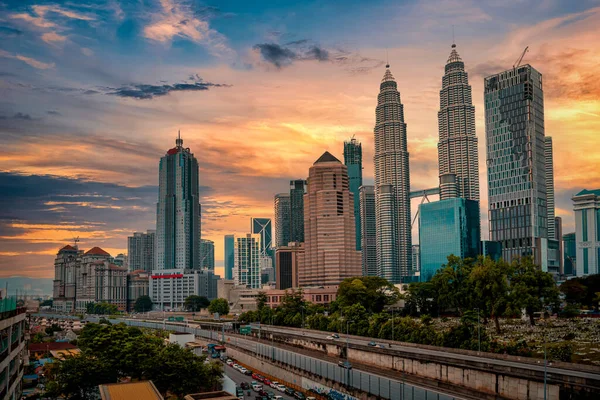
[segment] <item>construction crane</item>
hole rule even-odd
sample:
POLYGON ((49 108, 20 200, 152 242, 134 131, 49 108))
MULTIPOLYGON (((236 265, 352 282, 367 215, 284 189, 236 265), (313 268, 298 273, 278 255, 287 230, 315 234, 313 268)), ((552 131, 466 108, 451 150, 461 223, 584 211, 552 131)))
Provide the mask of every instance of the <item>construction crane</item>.
POLYGON ((519 58, 513 66, 513 69, 515 69, 519 67, 525 55, 528 50, 528 45, 524 50, 523 52, 519 58))

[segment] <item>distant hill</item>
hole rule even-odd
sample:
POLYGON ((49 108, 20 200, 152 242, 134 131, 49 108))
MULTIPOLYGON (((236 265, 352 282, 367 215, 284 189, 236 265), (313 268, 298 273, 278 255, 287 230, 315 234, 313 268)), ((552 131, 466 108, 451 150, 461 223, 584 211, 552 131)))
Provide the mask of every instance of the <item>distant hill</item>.
POLYGON ((49 278, 35 278, 16 276, 14 277, 0 278, 0 288, 4 289, 8 282, 8 291, 9 295, 13 295, 18 290, 19 294, 34 295, 52 295, 53 289, 53 280, 49 278))

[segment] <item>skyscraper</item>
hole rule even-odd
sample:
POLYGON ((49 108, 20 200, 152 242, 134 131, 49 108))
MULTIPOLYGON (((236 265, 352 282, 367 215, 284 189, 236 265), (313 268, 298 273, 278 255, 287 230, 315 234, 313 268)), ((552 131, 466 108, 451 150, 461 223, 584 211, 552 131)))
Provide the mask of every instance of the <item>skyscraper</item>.
POLYGON ((215 266, 214 251, 214 242, 210 240, 202 239, 200 241, 200 258, 201 256, 200 265, 200 269, 207 269, 213 271, 215 266))
POLYGON ((360 215, 361 219, 360 221, 361 225, 360 230, 356 232, 361 235, 362 257, 362 276, 377 276, 377 262, 376 239, 376 224, 375 201, 375 194, 373 186, 361 186, 359 190, 360 215))
POLYGON ((543 88, 542 83, 542 75, 530 65, 524 65, 485 78, 484 91, 488 177, 490 240, 501 242, 503 259, 510 262, 513 258, 528 255, 533 256, 536 263, 543 269, 547 269, 547 203, 545 161, 543 88))
POLYGON ((600 189, 590 190, 583 189, 572 198, 575 216, 575 222, 576 230, 575 234, 577 267, 576 265, 576 275, 579 277, 596 274, 600 273, 600 189))
POLYGON ((276 282, 276 289, 285 289, 298 287, 298 271, 302 268, 304 257, 304 243, 294 242, 287 246, 282 246, 277 248, 276 253, 276 269, 277 273, 276 282))
POLYGON ((309 170, 308 182, 304 205, 305 255, 304 265, 299 272, 299 286, 316 286, 336 285, 346 278, 357 276, 361 276, 361 265, 360 252, 356 251, 354 211, 353 195, 349 190, 347 167, 327 151, 313 165, 309 170))
POLYGON ((344 164, 348 167, 349 187, 354 196, 354 211, 355 221, 356 243, 356 250, 361 250, 361 237, 360 233, 361 229, 360 202, 359 189, 362 185, 362 145, 353 136, 350 141, 344 141, 344 164))
POLYGON ((261 250, 261 234, 247 234, 243 236, 235 236, 234 241, 234 259, 233 278, 235 285, 246 286, 252 288, 261 288, 261 270, 260 266, 261 250))
POLYGON ((200 212, 198 162, 188 148, 183 148, 183 140, 178 136, 175 147, 169 150, 165 156, 161 158, 159 166, 159 197, 157 207, 156 242, 156 269, 162 269, 183 268, 198 269, 200 265, 199 249, 200 235, 200 212))
POLYGON ((410 178, 409 173, 409 155, 407 148, 406 124, 404 120, 404 111, 396 83, 387 64, 385 73, 380 85, 380 92, 378 96, 378 104, 376 108, 376 124, 374 129, 375 143, 374 163, 375 167, 375 195, 376 217, 377 272, 378 276, 385 278, 394 283, 398 283, 410 275, 412 261, 411 252, 410 178))
POLYGON ((291 216, 290 193, 280 193, 275 195, 274 200, 275 235, 275 247, 278 248, 282 246, 287 246, 290 241, 290 228, 291 216))
POLYGON ((234 258, 234 235, 224 235, 224 274, 226 280, 233 280, 234 258))
POLYGON ((306 186, 307 184, 305 180, 294 180, 290 182, 290 207, 291 211, 290 228, 290 242, 304 242, 304 195, 306 192, 306 186))
MULTIPOLYGON (((472 103, 471 88, 468 81, 468 75, 465 71, 464 64, 456 50, 457 45, 453 44, 451 53, 446 64, 440 92, 440 109, 438 113, 439 140, 438 145, 439 177, 449 173, 455 174, 456 180, 457 195, 452 197, 460 197, 471 200, 479 200, 478 148, 475 127, 474 107, 472 103)), ((449 198, 442 189, 440 199, 443 200, 449 198)))
POLYGON ((271 256, 272 238, 272 226, 270 218, 251 218, 251 233, 255 234, 259 234, 261 238, 261 256, 271 256))
POLYGON ((545 136, 544 141, 545 174, 547 202, 547 221, 548 239, 556 240, 555 227, 555 202, 554 183, 553 160, 553 146, 552 137, 548 136, 545 136))
POLYGON ((133 236, 128 237, 128 265, 129 271, 143 270, 150 273, 152 270, 156 269, 155 264, 156 259, 155 254, 155 250, 156 230, 148 230, 147 233, 139 232, 134 232, 133 236))
POLYGON ((576 238, 576 233, 572 232, 563 235, 564 252, 564 274, 568 276, 575 275, 577 267, 576 262, 577 253, 576 238))

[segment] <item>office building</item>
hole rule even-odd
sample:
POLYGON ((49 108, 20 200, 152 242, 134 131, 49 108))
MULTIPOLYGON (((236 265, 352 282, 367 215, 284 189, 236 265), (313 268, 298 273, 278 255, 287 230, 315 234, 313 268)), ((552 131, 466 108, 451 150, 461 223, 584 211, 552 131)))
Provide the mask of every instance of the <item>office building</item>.
POLYGON ((490 240, 502 242, 503 259, 509 262, 515 257, 533 256, 535 263, 544 269, 548 268, 548 234, 547 230, 548 220, 547 199, 543 91, 541 74, 529 65, 524 65, 484 78, 484 92, 488 178, 489 218, 490 240))
POLYGON ((420 245, 412 245, 412 269, 415 274, 420 272, 421 268, 420 267, 420 245))
POLYGON ((280 193, 275 195, 274 200, 275 235, 275 247, 277 248, 281 246, 287 246, 290 241, 290 232, 291 214, 290 193, 280 193))
MULTIPOLYGON (((142 296, 149 296, 149 281, 151 273, 147 271, 143 270, 136 270, 128 273, 127 278, 127 311, 131 312, 134 310, 135 304, 138 298, 142 296)), ((150 309, 146 310, 142 310, 142 312, 151 311, 150 309)))
POLYGON ((81 256, 83 252, 79 251, 77 247, 66 245, 59 250, 55 259, 54 265, 55 271, 55 276, 53 282, 53 311, 60 312, 69 313, 74 311, 75 303, 75 294, 76 276, 81 256))
POLYGON ((233 280, 234 258, 234 235, 224 235, 224 274, 226 280, 233 280))
POLYGON ((564 275, 564 247, 563 243, 562 222, 562 217, 554 217, 554 226, 555 232, 554 239, 558 241, 559 247, 559 271, 560 275, 564 275))
POLYGON ((576 237, 576 233, 572 232, 563 235, 564 252, 564 275, 569 276, 576 275, 577 264, 576 262, 577 252, 576 237))
POLYGON ((399 283, 410 276, 412 260, 411 253, 410 177, 406 125, 404 121, 404 112, 396 82, 387 64, 385 73, 380 85, 380 89, 376 111, 376 124, 374 129, 375 149, 374 161, 375 171, 376 238, 377 254, 377 274, 393 283, 399 283))
POLYGON ((149 284, 149 295, 153 302, 154 309, 161 310, 182 310, 184 307, 185 299, 192 295, 203 296, 212 301, 217 298, 218 281, 221 279, 210 270, 172 269, 169 270, 157 270, 152 273, 149 284))
POLYGON ((500 242, 486 240, 481 241, 481 254, 484 258, 489 256, 493 261, 499 261, 502 256, 502 246, 500 242))
POLYGON ((349 190, 347 167, 327 151, 310 168, 306 194, 304 203, 305 263, 299 272, 299 286, 332 285, 337 285, 346 278, 357 276, 361 276, 361 261, 360 252, 356 250, 353 194, 349 190))
POLYGON ((438 121, 439 135, 438 150, 439 172, 440 177, 450 173, 454 173, 457 193, 448 197, 445 196, 445 191, 441 191, 440 195, 441 200, 452 197, 459 197, 471 200, 479 200, 478 142, 475 130, 475 110, 472 102, 471 87, 468 81, 468 75, 465 71, 464 64, 456 50, 456 45, 452 43, 452 50, 445 66, 445 73, 442 79, 442 88, 440 92, 440 109, 438 113, 438 121))
POLYGON ((307 183, 306 180, 294 180, 290 182, 290 210, 291 215, 290 224, 290 235, 289 242, 304 242, 304 196, 306 192, 306 187, 307 183))
POLYGON ((155 268, 159 270, 166 269, 200 269, 200 216, 198 163, 190 149, 183 147, 183 141, 179 135, 176 141, 176 147, 168 150, 165 156, 161 158, 159 166, 159 197, 157 207, 156 240, 156 261, 155 268))
MULTIPOLYGON (((315 304, 319 304, 327 307, 331 302, 335 301, 337 296, 338 286, 319 286, 317 287, 307 287, 302 289, 302 297, 305 302, 315 304)), ((275 308, 280 306, 286 295, 286 291, 289 295, 290 290, 276 289, 268 289, 264 291, 267 297, 267 301, 266 305, 271 308, 275 308)))
POLYGON ((260 252, 263 257, 267 256, 271 257, 272 237, 272 228, 271 219, 267 218, 251 218, 251 233, 260 235, 260 252))
POLYGON ((21 399, 23 390, 22 384, 25 367, 28 365, 28 358, 26 333, 28 329, 26 321, 27 316, 25 307, 18 307, 16 296, 7 296, 6 290, 3 287, 0 291, 0 333, 2 348, 0 354, 0 394, 1 398, 6 400, 21 399))
POLYGON ((454 255, 464 259, 468 257, 475 258, 479 254, 480 238, 479 202, 462 198, 451 198, 430 203, 424 203, 419 206, 419 227, 420 273, 420 281, 429 281, 435 273, 443 264, 447 264, 447 256, 454 255))
POLYGON ((86 312, 88 303, 100 303, 104 302, 115 305, 121 311, 126 311, 127 307, 127 269, 110 263, 110 254, 98 247, 94 247, 82 255, 80 263, 77 268, 76 281, 76 302, 76 311, 81 312, 86 312))
POLYGON ((156 262, 155 251, 156 230, 149 230, 145 233, 141 232, 134 232, 133 236, 128 237, 128 265, 129 271, 143 270, 149 272, 156 269, 155 262, 156 262))
POLYGON ((214 242, 210 240, 202 239, 200 241, 200 269, 207 269, 213 271, 215 266, 214 249, 214 242))
POLYGON ((575 216, 576 236, 576 258, 577 262, 576 275, 579 277, 600 273, 598 268, 600 261, 600 189, 590 190, 583 189, 572 198, 575 216))
POLYGON ((260 263, 261 257, 261 234, 246 234, 245 236, 234 236, 234 257, 233 280, 237 286, 245 286, 251 288, 261 288, 261 267, 260 263))
POLYGON ((377 276, 376 224, 375 201, 375 197, 374 186, 362 186, 359 188, 360 220, 360 229, 356 234, 361 236, 362 276, 377 276))
POLYGON ((556 239, 555 226, 555 202, 554 183, 553 160, 553 146, 552 137, 546 136, 544 140, 545 175, 547 202, 547 235, 548 239, 556 239))
POLYGON ((362 185, 362 144, 353 137, 348 141, 344 141, 344 163, 347 167, 348 171, 349 184, 349 188, 353 195, 354 201, 355 233, 356 231, 356 250, 361 250, 361 236, 359 233, 361 229, 360 202, 359 189, 362 185))
POLYGON ((275 260, 276 258, 276 288, 281 290, 298 287, 298 271, 302 269, 305 250, 304 243, 294 242, 290 242, 288 246, 281 246, 276 249, 275 260))

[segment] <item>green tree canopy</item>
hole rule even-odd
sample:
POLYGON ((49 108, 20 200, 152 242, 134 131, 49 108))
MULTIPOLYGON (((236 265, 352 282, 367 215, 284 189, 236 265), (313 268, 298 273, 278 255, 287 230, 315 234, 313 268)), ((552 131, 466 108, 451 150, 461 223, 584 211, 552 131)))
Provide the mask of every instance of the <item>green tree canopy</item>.
POLYGON ((498 333, 501 331, 499 317, 505 313, 508 303, 509 265, 502 260, 498 261, 494 261, 489 257, 479 257, 469 276, 469 286, 473 288, 472 296, 474 305, 480 310, 481 314, 484 318, 484 323, 487 322, 488 317, 493 319, 498 333))
POLYGON ((119 313, 118 308, 116 305, 105 302, 97 303, 87 303, 86 309, 88 314, 109 315, 119 313))
POLYGON ((144 295, 137 298, 134 307, 134 311, 139 312, 144 312, 151 311, 153 303, 151 299, 148 295, 144 295))
POLYGON ((211 313, 219 313, 219 315, 227 315, 229 312, 229 305, 226 299, 220 298, 211 301, 208 307, 208 311, 211 313))
POLYGON ((386 305, 391 305, 396 303, 400 298, 399 290, 391 283, 384 278, 372 276, 348 278, 341 282, 337 294, 337 301, 340 307, 345 307, 360 303, 369 313, 377 313, 382 311, 386 305))
POLYGON ((461 314, 472 308, 472 298, 473 290, 469 276, 473 267, 473 259, 462 259, 453 255, 447 257, 448 263, 438 270, 434 275, 431 280, 434 290, 437 294, 437 301, 439 305, 445 309, 455 309, 461 314))
POLYGON ((210 304, 210 302, 205 296, 191 295, 186 298, 184 302, 184 306, 186 310, 196 312, 208 307, 210 304))

